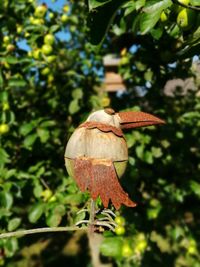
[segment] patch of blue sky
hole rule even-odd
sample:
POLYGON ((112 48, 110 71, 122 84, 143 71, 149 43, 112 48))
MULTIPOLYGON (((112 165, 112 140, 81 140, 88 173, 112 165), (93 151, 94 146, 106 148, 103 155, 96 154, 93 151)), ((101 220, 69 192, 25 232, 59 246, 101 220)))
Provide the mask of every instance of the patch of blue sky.
POLYGON ((132 45, 129 50, 130 52, 134 54, 138 49, 138 45, 132 45))
POLYGON ((45 3, 48 7, 49 8, 56 11, 60 11, 62 9, 63 5, 67 4, 67 1, 65 0, 59 0, 55 1, 49 0, 38 0, 39 5, 40 4, 45 3))
POLYGON ((67 32, 63 30, 64 31, 60 31, 55 34, 55 35, 58 39, 62 41, 66 41, 66 42, 70 40, 71 36, 70 32, 67 32))
POLYGON ((26 39, 24 39, 17 42, 17 43, 20 48, 28 52, 29 51, 31 50, 30 46, 28 45, 26 39))

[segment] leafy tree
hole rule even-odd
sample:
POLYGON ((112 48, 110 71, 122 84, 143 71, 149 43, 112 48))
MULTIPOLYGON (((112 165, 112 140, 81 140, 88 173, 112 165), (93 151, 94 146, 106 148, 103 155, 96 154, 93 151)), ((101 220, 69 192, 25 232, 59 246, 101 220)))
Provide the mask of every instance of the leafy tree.
MULTIPOLYGON (((128 169, 122 183, 132 197, 139 205, 134 209, 123 208, 114 220, 118 223, 115 233, 104 230, 100 250, 105 262, 110 262, 118 266, 174 266, 178 267, 191 266, 199 267, 199 222, 198 217, 200 190, 199 173, 199 112, 200 106, 199 91, 199 63, 193 63, 193 56, 199 57, 200 24, 199 19, 199 0, 182 1, 146 1, 92 0, 88 1, 89 13, 86 4, 82 1, 67 1, 60 11, 46 4, 37 3, 33 0, 5 0, 0 3, 1 42, 0 47, 0 173, 0 225, 2 233, 10 231, 48 226, 52 227, 73 225, 77 221, 84 218, 76 213, 87 203, 89 196, 80 192, 65 170, 63 157, 66 141, 74 129, 88 114, 92 109, 98 109, 110 105, 117 110, 127 109, 148 111, 165 119, 167 123, 165 127, 135 130, 126 134, 130 155, 128 169), (121 58, 119 70, 127 86, 127 91, 122 94, 107 94, 101 90, 102 68, 102 56, 106 53, 114 53, 121 58), (170 96, 166 84, 167 80, 189 77, 192 82, 192 87, 184 91, 176 85, 170 96)), ((91 266, 85 234, 78 230, 76 233, 58 234, 45 234, 33 237, 29 236, 19 239, 13 238, 0 240, 0 265, 5 266, 66 266, 66 262, 72 266, 91 266)))
MULTIPOLYGON (((63 156, 67 139, 79 122, 94 108, 102 108, 105 94, 97 95, 95 87, 99 85, 100 80, 97 74, 101 69, 99 57, 85 40, 86 32, 84 21, 84 13, 85 7, 82 2, 71 5, 68 1, 59 11, 44 4, 39 4, 34 1, 1 1, 0 12, 1 37, 0 52, 0 60, 1 64, 0 73, 0 139, 1 143, 0 152, 0 177, 1 185, 0 200, 1 206, 0 210, 1 232, 12 231, 21 228, 35 228, 41 226, 47 226, 54 227, 60 225, 73 225, 78 209, 89 197, 79 192, 73 180, 67 177, 63 156)), ((19 248, 23 248, 28 242, 22 243, 15 238, 1 240, 1 265, 14 264, 12 258, 19 248)))

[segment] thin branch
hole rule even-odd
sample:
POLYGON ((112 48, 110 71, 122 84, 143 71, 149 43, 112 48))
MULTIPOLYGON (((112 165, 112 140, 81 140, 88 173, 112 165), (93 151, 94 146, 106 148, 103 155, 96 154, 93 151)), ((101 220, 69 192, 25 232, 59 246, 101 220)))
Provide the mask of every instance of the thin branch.
POLYGON ((173 3, 181 6, 185 8, 191 9, 192 10, 199 11, 200 13, 200 7, 193 6, 191 5, 187 5, 178 1, 179 0, 172 0, 173 3))
POLYGON ((0 239, 12 237, 20 237, 25 235, 41 233, 50 232, 60 232, 71 231, 84 230, 88 228, 86 227, 81 227, 81 228, 74 226, 70 226, 72 227, 52 227, 38 228, 26 230, 21 230, 12 232, 4 233, 0 234, 0 239))

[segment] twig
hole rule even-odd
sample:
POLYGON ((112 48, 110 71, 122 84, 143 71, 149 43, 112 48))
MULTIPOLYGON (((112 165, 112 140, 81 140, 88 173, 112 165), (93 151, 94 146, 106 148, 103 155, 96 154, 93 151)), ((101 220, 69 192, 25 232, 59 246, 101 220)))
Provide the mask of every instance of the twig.
POLYGON ((195 6, 189 5, 187 5, 178 1, 179 0, 172 0, 173 3, 181 6, 185 8, 191 9, 192 10, 199 11, 200 13, 200 8, 195 6))
POLYGON ((77 226, 81 224, 88 224, 89 222, 89 220, 82 220, 78 221, 75 225, 77 226))
POLYGON ((83 227, 79 228, 79 227, 72 226, 70 227, 52 227, 38 228, 26 230, 21 230, 12 232, 4 233, 0 234, 0 239, 12 237, 20 237, 26 235, 41 233, 48 232, 59 232, 72 231, 83 230, 87 229, 87 227, 83 227))

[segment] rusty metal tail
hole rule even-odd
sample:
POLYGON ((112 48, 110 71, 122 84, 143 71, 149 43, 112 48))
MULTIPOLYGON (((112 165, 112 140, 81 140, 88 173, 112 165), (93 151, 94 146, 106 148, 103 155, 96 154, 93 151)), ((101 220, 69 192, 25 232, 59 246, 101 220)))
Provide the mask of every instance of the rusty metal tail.
POLYGON ((74 166, 74 177, 81 191, 85 191, 88 189, 94 201, 99 195, 101 199, 104 207, 107 208, 110 200, 116 209, 119 209, 121 206, 123 204, 130 207, 135 207, 136 205, 128 196, 128 195, 123 189, 120 184, 112 161, 108 160, 102 162, 94 161, 90 159, 75 159, 74 166))

